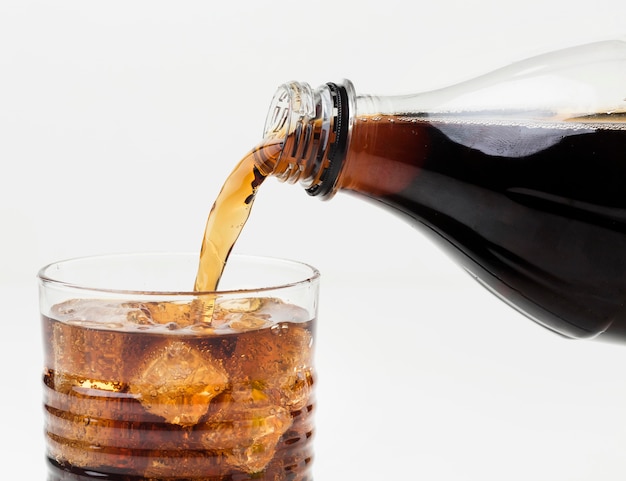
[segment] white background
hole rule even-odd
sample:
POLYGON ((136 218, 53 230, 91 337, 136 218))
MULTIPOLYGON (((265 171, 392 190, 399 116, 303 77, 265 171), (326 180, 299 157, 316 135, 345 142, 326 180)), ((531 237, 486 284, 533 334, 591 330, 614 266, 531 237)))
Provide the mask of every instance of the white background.
MULTIPOLYGON (((43 264, 67 257, 125 251, 198 251, 208 210, 232 167, 260 138, 268 104, 277 85, 291 79, 316 85, 349 77, 361 93, 409 93, 445 86, 522 58, 561 47, 625 35, 626 1, 528 0, 513 3, 492 0, 382 1, 107 1, 5 1, 0 4, 0 286, 0 364, 2 371, 0 458, 2 469, 17 461, 17 478, 45 480, 40 387, 41 355, 35 274, 43 264)), ((316 480, 369 479, 553 481, 624 480, 626 475, 626 346, 564 340, 529 322, 486 293, 408 225, 368 204, 341 194, 327 203, 308 197, 301 188, 271 180, 264 184, 236 251, 301 259, 317 266, 323 274, 317 353, 319 372, 316 480)))

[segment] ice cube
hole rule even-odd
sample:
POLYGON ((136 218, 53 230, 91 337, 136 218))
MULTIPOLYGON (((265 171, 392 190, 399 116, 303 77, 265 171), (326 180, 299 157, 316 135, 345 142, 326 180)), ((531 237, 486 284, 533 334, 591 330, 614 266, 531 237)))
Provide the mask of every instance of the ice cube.
POLYGON ((234 313, 227 317, 226 325, 235 331, 240 332, 251 330, 259 329, 272 325, 269 316, 260 314, 256 315, 248 313, 234 313))
POLYGON ((263 303, 263 298, 238 298, 226 299, 218 301, 217 307, 223 310, 230 312, 247 313, 253 312, 258 310, 262 307, 263 303))
POLYGON ((123 337, 119 332, 112 330, 101 330, 82 326, 77 327, 75 322, 88 323, 92 321, 70 321, 70 324, 60 322, 52 324, 51 337, 52 355, 50 368, 54 370, 58 390, 65 392, 87 380, 91 380, 104 383, 112 383, 117 384, 124 379, 123 365, 120 361, 124 356, 126 346, 123 337))
POLYGON ((207 413, 210 401, 227 387, 229 379, 222 365, 207 352, 203 352, 180 340, 168 340, 148 354, 130 381, 129 391, 136 395, 146 410, 163 418, 166 422, 183 426, 194 425, 207 413))
POLYGON ((146 311, 154 323, 169 326, 174 326, 182 328, 190 326, 197 322, 193 302, 145 302, 132 304, 135 306, 146 311))
POLYGON ((269 325, 269 315, 256 312, 264 305, 264 299, 258 298, 236 298, 234 299, 223 299, 216 302, 212 315, 211 325, 218 329, 226 329, 230 328, 236 331, 240 331, 258 329, 269 325))
POLYGON ((135 303, 125 303, 112 300, 90 299, 72 299, 56 305, 52 309, 52 317, 68 324, 87 328, 102 329, 122 329, 130 324, 140 324, 151 323, 149 313, 141 304, 135 303))
POLYGON ((231 372, 233 382, 244 382, 255 383, 264 387, 265 392, 274 396, 281 404, 293 411, 303 408, 306 404, 313 384, 312 361, 312 337, 310 331, 300 324, 294 323, 279 323, 266 330, 245 332, 240 335, 233 355, 227 366, 228 371, 231 372))
POLYGON ((288 430, 292 423, 292 419, 288 410, 274 403, 258 388, 250 386, 241 386, 232 392, 229 398, 221 403, 220 409, 213 412, 206 422, 198 427, 202 435, 202 442, 206 449, 222 453, 227 464, 249 473, 254 473, 262 471, 275 455, 276 446, 283 434, 288 430))

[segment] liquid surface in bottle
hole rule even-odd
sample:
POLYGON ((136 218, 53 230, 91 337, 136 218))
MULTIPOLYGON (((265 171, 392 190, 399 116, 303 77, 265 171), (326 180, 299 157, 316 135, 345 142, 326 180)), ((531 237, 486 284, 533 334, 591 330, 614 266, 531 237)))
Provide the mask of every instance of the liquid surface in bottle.
POLYGON ((579 338, 593 336, 607 329, 619 336, 626 334, 626 160, 626 124, 621 119, 608 116, 539 124, 469 120, 461 116, 444 119, 404 116, 379 116, 358 119, 354 126, 349 153, 339 187, 374 199, 434 236, 437 243, 497 295, 540 323, 564 335, 579 338))

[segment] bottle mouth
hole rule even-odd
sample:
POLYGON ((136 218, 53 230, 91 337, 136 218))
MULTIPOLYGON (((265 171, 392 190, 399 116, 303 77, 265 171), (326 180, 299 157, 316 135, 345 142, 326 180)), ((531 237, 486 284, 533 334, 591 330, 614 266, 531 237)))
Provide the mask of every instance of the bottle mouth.
POLYGON ((294 126, 315 117, 315 107, 313 103, 314 92, 308 84, 299 82, 290 82, 282 85, 277 89, 272 99, 264 127, 264 138, 284 138, 294 131, 294 126))
POLYGON ((276 90, 269 107, 264 128, 264 142, 272 142, 280 144, 281 149, 272 166, 267 166, 272 176, 283 182, 293 183, 306 181, 311 176, 309 141, 312 137, 316 119, 315 92, 308 84, 294 81, 282 85, 276 90))
POLYGON ((264 139, 280 139, 283 147, 275 169, 272 174, 281 180, 294 183, 298 181, 302 184, 309 195, 316 196, 329 197, 333 192, 346 150, 351 129, 351 119, 353 92, 352 83, 343 80, 343 84, 328 83, 314 91, 307 83, 293 82, 284 84, 277 89, 270 105, 264 128, 264 139))

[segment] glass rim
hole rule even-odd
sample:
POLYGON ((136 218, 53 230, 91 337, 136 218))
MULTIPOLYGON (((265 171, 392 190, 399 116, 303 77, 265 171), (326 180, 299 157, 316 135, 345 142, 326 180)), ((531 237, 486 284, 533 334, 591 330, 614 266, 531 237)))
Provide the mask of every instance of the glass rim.
POLYGON ((123 289, 104 287, 69 281, 56 278, 49 272, 56 266, 67 265, 92 260, 99 260, 141 257, 155 257, 175 256, 186 257, 193 256, 199 261, 199 253, 187 252, 140 252, 135 252, 100 254, 71 257, 49 263, 40 268, 37 274, 38 280, 42 283, 70 289, 125 295, 181 296, 223 295, 234 294, 259 293, 290 288, 319 280, 321 275, 319 270, 308 263, 280 257, 248 254, 232 254, 228 260, 241 260, 268 261, 273 263, 293 266, 309 270, 308 274, 303 274, 302 278, 294 281, 279 283, 272 283, 266 286, 220 289, 206 291, 155 289, 123 289))

